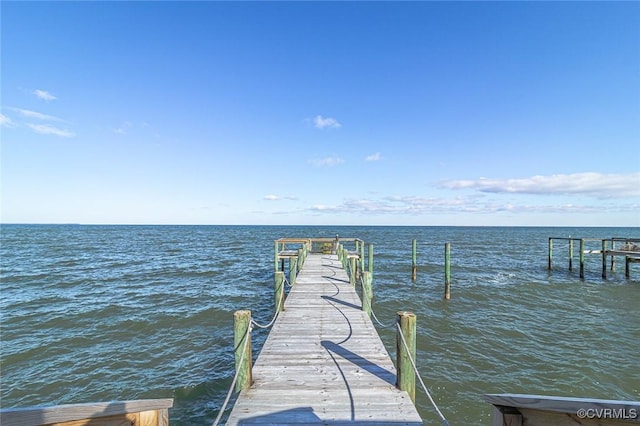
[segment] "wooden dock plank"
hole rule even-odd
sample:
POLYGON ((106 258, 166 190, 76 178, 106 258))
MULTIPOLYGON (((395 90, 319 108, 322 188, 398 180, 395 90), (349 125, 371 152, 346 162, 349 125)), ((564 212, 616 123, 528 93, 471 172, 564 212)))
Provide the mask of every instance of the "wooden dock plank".
POLYGON ((254 424, 325 424, 338 425, 365 421, 367 425, 388 424, 422 425, 422 420, 408 394, 395 388, 396 371, 393 363, 370 319, 361 309, 361 302, 336 256, 328 254, 309 254, 285 302, 285 310, 280 314, 268 336, 253 368, 253 383, 251 388, 241 392, 227 421, 227 425, 254 424))

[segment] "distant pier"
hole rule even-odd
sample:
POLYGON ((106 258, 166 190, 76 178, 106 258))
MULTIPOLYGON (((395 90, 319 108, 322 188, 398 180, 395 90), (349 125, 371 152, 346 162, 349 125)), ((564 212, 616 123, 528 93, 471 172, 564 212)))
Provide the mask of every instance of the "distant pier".
POLYGON ((585 272, 585 254, 598 254, 602 256, 602 278, 607 278, 607 270, 615 271, 615 257, 624 257, 625 261, 625 278, 630 279, 630 264, 640 262, 640 239, 630 238, 611 238, 605 239, 593 238, 549 237, 548 242, 548 269, 552 270, 553 260, 554 241, 566 241, 568 244, 568 267, 570 271, 573 270, 573 261, 575 244, 578 243, 579 264, 580 278, 584 280, 585 272), (610 266, 609 266, 608 258, 610 258, 610 266))

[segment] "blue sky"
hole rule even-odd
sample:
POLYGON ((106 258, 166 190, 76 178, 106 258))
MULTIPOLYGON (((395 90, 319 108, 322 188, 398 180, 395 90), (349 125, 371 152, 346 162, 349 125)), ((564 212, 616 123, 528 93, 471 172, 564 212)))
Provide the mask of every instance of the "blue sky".
POLYGON ((640 226, 640 2, 17 2, 1 2, 1 134, 2 223, 470 225, 640 226))

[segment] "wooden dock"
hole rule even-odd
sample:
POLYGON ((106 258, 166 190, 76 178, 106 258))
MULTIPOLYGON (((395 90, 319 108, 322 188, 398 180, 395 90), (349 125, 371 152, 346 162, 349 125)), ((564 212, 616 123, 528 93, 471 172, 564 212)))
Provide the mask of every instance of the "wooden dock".
POLYGON ((375 328, 368 316, 362 309, 361 302, 343 266, 334 251, 308 254, 285 301, 284 310, 277 318, 252 370, 252 386, 241 391, 227 420, 227 425, 253 424, 323 424, 336 425, 358 423, 370 425, 423 425, 422 421, 408 393, 396 388, 396 369, 375 328))
POLYGON ((553 248, 553 240, 568 241, 569 261, 569 271, 573 270, 574 242, 579 244, 580 279, 585 279, 585 254, 594 254, 601 255, 602 259, 602 278, 607 279, 607 258, 611 257, 610 270, 615 271, 615 257, 623 257, 625 260, 625 278, 630 279, 630 264, 640 262, 640 239, 634 238, 609 238, 605 239, 595 238, 549 237, 548 242, 548 270, 552 270, 553 248), (587 242, 597 242, 598 248, 586 248, 587 242))

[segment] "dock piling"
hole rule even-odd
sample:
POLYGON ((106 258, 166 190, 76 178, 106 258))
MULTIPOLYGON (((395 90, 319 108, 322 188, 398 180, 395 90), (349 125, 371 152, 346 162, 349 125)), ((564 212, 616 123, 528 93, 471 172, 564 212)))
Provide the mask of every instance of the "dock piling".
POLYGON ((569 238, 569 271, 572 271, 573 269, 573 259, 574 249, 573 244, 573 240, 570 235, 569 238))
POLYGON ((417 240, 413 238, 412 243, 412 280, 416 282, 417 276, 417 240))
POLYGON ((451 280, 450 263, 450 253, 451 247, 450 243, 446 243, 445 246, 445 292, 444 296, 445 300, 450 300, 450 284, 451 280))
POLYGON ((362 277, 362 291, 363 295, 362 302, 362 308, 365 313, 370 317, 371 317, 373 297, 372 278, 371 274, 367 271, 364 271, 362 277))
POLYGON ((251 386, 252 378, 252 352, 250 335, 251 314, 251 310, 239 310, 234 313, 234 352, 236 373, 238 376, 235 390, 238 392, 247 389, 251 386))
POLYGON ((580 279, 584 279, 585 275, 584 274, 584 270, 585 260, 584 256, 585 242, 583 238, 581 238, 580 241, 580 254, 579 258, 580 264, 580 271, 579 273, 580 279))
POLYGON ((605 279, 607 278, 607 240, 602 239, 602 278, 605 279))
POLYGON ((275 306, 276 312, 284 311, 284 272, 280 271, 275 271, 275 306))
POLYGON ((354 287, 356 283, 356 257, 352 256, 348 258, 349 262, 349 278, 350 282, 354 287))
POLYGON ((415 360, 416 352, 416 314, 406 311, 401 311, 397 313, 397 322, 400 328, 397 330, 396 347, 397 351, 396 353, 397 359, 396 363, 397 367, 397 382, 396 387, 407 392, 414 403, 415 401, 415 371, 412 365, 411 359, 415 360))
POLYGON ((374 253, 373 244, 371 243, 369 243, 368 248, 368 271, 371 275, 373 278, 373 257, 374 253))

